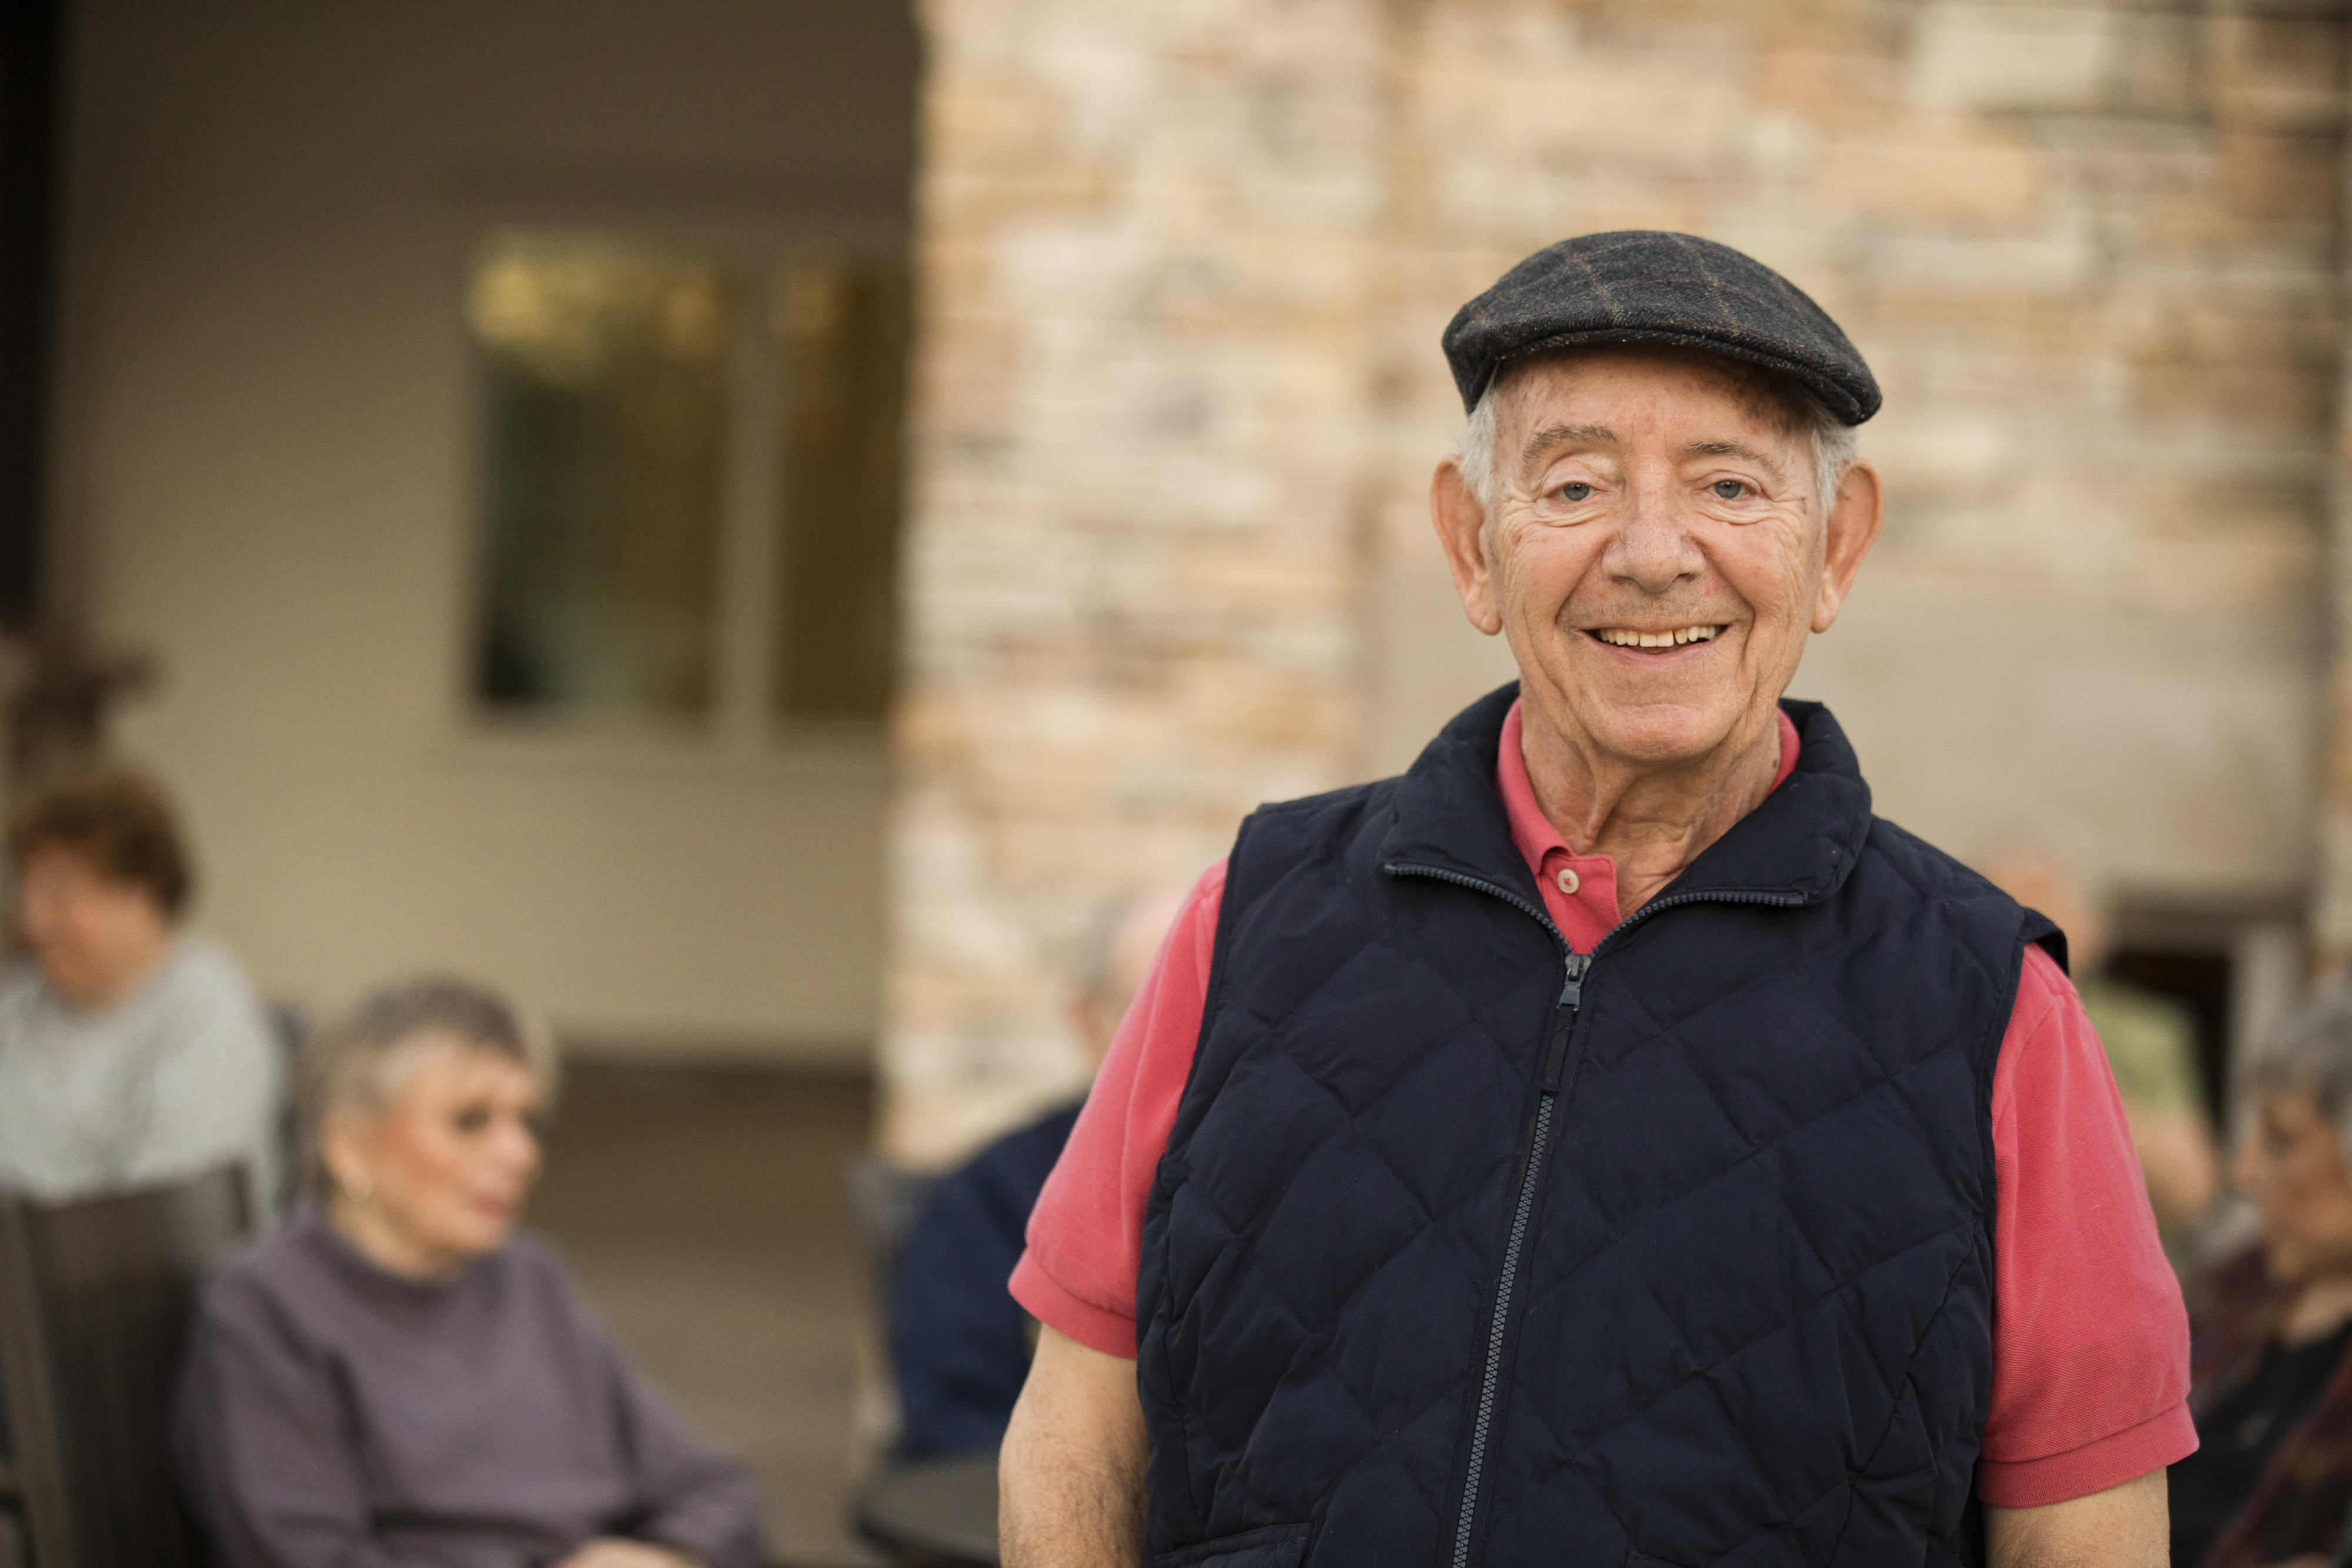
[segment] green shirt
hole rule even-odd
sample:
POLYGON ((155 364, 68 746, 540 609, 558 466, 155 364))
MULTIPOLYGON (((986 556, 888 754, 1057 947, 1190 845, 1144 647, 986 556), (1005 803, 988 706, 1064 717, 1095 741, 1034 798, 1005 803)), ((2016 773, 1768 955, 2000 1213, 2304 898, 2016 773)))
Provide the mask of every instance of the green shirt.
MULTIPOLYGON (((2076 983, 2084 1009, 2100 1039, 2126 1111, 2203 1113, 2207 1108, 2195 1055, 2193 1019, 2187 1009, 2175 1002, 2117 981, 2088 976, 2076 983)), ((2186 1273, 2195 1257, 2195 1228, 2158 1217, 2158 1231, 2166 1253, 2177 1272, 2186 1273)))
POLYGON ((2205 1111, 2195 1054, 2193 1020, 2187 1009, 2176 1003, 2120 982, 2087 976, 2075 982, 2083 1005, 2101 1040, 2123 1100, 2138 1108, 2166 1111, 2205 1111))

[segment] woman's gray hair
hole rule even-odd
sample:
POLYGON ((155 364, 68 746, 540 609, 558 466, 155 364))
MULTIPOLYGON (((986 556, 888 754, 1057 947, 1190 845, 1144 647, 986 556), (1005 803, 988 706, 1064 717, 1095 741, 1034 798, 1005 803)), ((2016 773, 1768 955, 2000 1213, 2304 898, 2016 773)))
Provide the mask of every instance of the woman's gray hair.
POLYGON ((530 1070, 551 1099, 557 1086, 558 1062, 554 1044, 547 1031, 491 989, 460 979, 427 978, 392 984, 370 993, 347 1011, 305 1036, 298 1060, 297 1104, 305 1179, 313 1191, 325 1192, 331 1184, 320 1155, 320 1134, 328 1117, 340 1111, 381 1112, 424 1054, 434 1045, 453 1038, 470 1047, 505 1056, 530 1070))
MULTIPOLYGON (((1717 358, 1709 361, 1741 384, 1761 392, 1780 402, 1808 436, 1812 456, 1815 500, 1822 515, 1826 516, 1844 476, 1858 459, 1858 429, 1840 419, 1826 404, 1801 385, 1739 363, 1717 358)), ((1483 507, 1491 505, 1498 459, 1497 394, 1521 365, 1496 374, 1467 419, 1457 458, 1464 479, 1483 507)))
POLYGON ((2352 1159, 2352 990, 2339 989, 2294 1015, 2264 1046, 2251 1054, 2234 1073, 2240 1111, 2251 1109, 2257 1095, 2268 1093, 2310 1093, 2323 1116, 2336 1124, 2348 1159, 2352 1159))

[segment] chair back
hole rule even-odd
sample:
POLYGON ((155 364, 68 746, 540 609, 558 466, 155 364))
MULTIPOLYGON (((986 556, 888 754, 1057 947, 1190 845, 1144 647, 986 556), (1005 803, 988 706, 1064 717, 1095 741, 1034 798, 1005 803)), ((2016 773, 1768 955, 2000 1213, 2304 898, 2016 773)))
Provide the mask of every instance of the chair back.
POLYGON ((898 1440, 900 1419, 897 1381, 890 1356, 887 1310, 889 1284, 898 1252, 921 1199, 936 1177, 930 1174, 910 1171, 869 1150, 847 1160, 843 1172, 846 1205, 864 1279, 864 1308, 856 1335, 856 1392, 850 1427, 848 1469, 853 1479, 869 1474, 898 1440))
POLYGON ((168 1414, 198 1288, 205 1273, 250 1232, 253 1204, 243 1168, 231 1165, 177 1184, 52 1206, 0 1194, 0 1386, 6 1390, 13 1479, 29 1538, 33 1568, 199 1568, 204 1555, 179 1499, 171 1459, 168 1414))
POLYGON ((922 1198, 936 1179, 935 1175, 907 1170, 871 1151, 853 1156, 845 1165, 844 1178, 854 1236, 877 1301, 885 1300, 897 1253, 922 1198))
POLYGON ((289 1003, 270 1002, 266 1009, 271 1035, 278 1052, 284 1092, 280 1093, 272 1135, 278 1159, 276 1191, 254 1194, 256 1211, 281 1220, 290 1215, 302 1187, 303 1151, 299 1126, 297 1086, 301 1082, 299 1059, 307 1028, 302 1012, 289 1003))

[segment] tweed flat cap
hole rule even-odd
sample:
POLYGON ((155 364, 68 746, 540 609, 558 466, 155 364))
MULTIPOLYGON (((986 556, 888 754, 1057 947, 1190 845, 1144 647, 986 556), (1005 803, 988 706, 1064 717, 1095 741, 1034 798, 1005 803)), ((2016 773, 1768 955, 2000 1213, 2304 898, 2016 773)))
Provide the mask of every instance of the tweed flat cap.
POLYGON ((1582 346, 1631 342, 1678 345, 1746 361, 1798 381, 1847 424, 1860 424, 1878 411, 1882 395, 1868 365, 1834 321, 1805 294, 1776 272, 1732 247, 1692 235, 1657 231, 1620 231, 1582 235, 1549 246, 1522 261, 1456 314, 1441 339, 1466 411, 1474 409, 1500 366, 1512 360, 1582 346))

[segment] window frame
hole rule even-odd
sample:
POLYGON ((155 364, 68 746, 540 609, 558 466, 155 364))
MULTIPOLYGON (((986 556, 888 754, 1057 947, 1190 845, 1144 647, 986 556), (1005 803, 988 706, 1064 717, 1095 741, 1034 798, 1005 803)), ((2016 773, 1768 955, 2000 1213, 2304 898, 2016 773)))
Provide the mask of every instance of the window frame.
POLYGON ((461 359, 465 443, 457 601, 449 687, 449 750, 454 758, 501 767, 668 774, 713 772, 879 779, 887 775, 887 718, 787 717, 776 701, 782 674, 780 615, 784 599, 785 445, 782 434, 783 345, 777 318, 782 274, 796 257, 866 260, 913 268, 908 225, 880 221, 703 223, 513 216, 468 223, 445 298, 461 359), (727 414, 711 626, 712 701, 701 716, 537 713, 496 707, 481 699, 476 672, 489 559, 483 507, 490 459, 487 387, 466 309, 467 297, 485 254, 506 238, 617 246, 719 263, 744 289, 727 360, 727 414))

